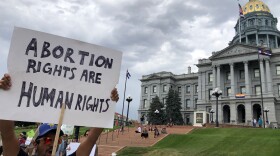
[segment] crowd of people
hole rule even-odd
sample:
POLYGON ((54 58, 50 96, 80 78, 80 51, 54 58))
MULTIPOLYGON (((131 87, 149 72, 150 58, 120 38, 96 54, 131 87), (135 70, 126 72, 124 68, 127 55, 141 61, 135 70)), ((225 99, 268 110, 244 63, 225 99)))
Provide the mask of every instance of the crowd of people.
POLYGON ((141 138, 146 139, 149 137, 149 131, 152 132, 153 132, 154 136, 154 138, 156 138, 161 134, 167 134, 167 132, 166 127, 161 128, 161 131, 158 131, 160 130, 156 127, 158 126, 154 126, 154 128, 151 126, 150 125, 148 130, 146 126, 145 125, 142 130, 142 126, 140 124, 137 129, 136 128, 135 133, 139 133, 141 134, 141 138))
MULTIPOLYGON (((52 153, 52 149, 53 149, 56 132, 57 126, 53 124, 49 124, 45 123, 40 125, 38 129, 38 134, 29 145, 26 146, 25 141, 26 143, 26 134, 21 133, 19 137, 16 136, 14 130, 14 121, 8 120, 0 120, 0 135, 1 133, 0 142, 0 155, 2 154, 6 156, 28 156, 32 155, 41 156, 50 156, 52 153), (32 149, 31 152, 26 150, 29 148, 32 149)), ((102 132, 104 128, 92 128, 87 131, 86 138, 85 136, 77 149, 71 156, 83 156, 90 155, 92 148, 94 147, 99 136, 102 132)), ((56 152, 57 156, 61 156, 65 155, 65 151, 67 147, 68 140, 68 136, 64 134, 62 130, 60 130, 59 139, 59 145, 56 152)), ((12 80, 9 74, 5 74, 3 78, 0 81, 0 89, 8 91, 12 86, 12 80)), ((117 89, 115 87, 111 92, 111 101, 118 101, 119 98, 117 89)))

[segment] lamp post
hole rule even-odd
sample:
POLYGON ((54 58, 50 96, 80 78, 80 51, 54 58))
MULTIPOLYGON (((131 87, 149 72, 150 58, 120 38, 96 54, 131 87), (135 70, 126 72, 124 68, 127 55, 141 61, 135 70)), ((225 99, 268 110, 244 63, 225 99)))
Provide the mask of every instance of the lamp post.
MULTIPOLYGON (((126 124, 128 124, 128 117, 129 111, 129 107, 130 103, 132 100, 131 96, 128 96, 126 99, 127 103, 128 102, 127 115, 126 120, 126 124)), ((128 126, 129 126, 130 125, 128 125, 128 126)))
POLYGON ((266 106, 264 110, 264 111, 266 115, 266 122, 267 126, 269 123, 268 122, 268 118, 267 114, 269 111, 269 110, 266 106))
POLYGON ((219 88, 215 88, 213 92, 212 91, 212 95, 216 97, 216 127, 219 127, 218 118, 218 99, 221 94, 222 96, 222 92, 219 88))
MULTIPOLYGON (((154 113, 155 113, 156 118, 156 120, 159 113, 159 110, 157 108, 154 113)), ((155 124, 156 126, 156 121, 155 124)))
POLYGON ((210 111, 211 115, 211 119, 210 117, 211 123, 214 123, 213 119, 213 115, 214 111, 212 108, 210 111))

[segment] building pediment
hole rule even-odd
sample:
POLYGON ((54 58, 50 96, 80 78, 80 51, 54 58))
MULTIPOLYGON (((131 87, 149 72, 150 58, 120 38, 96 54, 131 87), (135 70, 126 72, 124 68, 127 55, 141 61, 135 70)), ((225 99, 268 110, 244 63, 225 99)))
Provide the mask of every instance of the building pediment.
POLYGON ((208 59, 213 60, 223 58, 228 58, 237 56, 240 57, 242 55, 246 55, 254 53, 257 53, 258 49, 258 47, 254 46, 247 45, 241 44, 235 44, 230 46, 229 46, 222 50, 217 52, 213 52, 212 56, 208 59))
POLYGON ((146 79, 157 79, 161 77, 156 74, 153 74, 146 79))

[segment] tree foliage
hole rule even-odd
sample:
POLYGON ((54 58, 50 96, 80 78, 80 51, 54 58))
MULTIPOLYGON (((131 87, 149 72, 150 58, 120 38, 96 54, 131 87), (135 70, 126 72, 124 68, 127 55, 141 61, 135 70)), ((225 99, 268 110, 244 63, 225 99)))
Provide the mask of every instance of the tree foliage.
POLYGON ((182 108, 181 104, 182 106, 181 100, 180 100, 178 91, 174 91, 174 90, 170 88, 168 94, 166 102, 166 110, 167 122, 172 122, 172 123, 177 125, 181 125, 183 124, 183 120, 182 115, 180 111, 182 108))
POLYGON ((152 99, 152 103, 150 104, 150 108, 148 114, 148 120, 150 124, 154 124, 158 125, 160 124, 164 124, 165 116, 165 112, 163 110, 164 106, 162 102, 161 104, 159 97, 157 95, 156 97, 152 99), (154 113, 156 112, 157 109, 158 111, 158 113, 154 113))

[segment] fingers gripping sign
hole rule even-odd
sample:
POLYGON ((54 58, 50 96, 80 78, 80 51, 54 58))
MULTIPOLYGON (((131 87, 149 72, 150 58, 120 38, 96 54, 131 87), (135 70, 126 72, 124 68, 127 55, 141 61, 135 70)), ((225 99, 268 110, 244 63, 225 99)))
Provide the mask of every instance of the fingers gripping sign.
POLYGON ((5 89, 3 90, 8 90, 11 86, 11 79, 9 74, 5 74, 1 80, 0 81, 0 88, 5 89))

